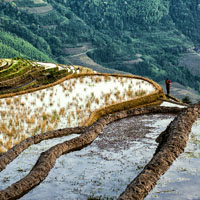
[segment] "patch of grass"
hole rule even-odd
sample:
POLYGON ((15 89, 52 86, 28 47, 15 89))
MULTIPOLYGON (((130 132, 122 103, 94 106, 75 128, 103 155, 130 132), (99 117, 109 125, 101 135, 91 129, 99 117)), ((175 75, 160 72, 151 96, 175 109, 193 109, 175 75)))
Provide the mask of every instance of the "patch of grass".
POLYGON ((2 153, 7 151, 8 150, 4 147, 0 145, 0 152, 2 153))
POLYGON ((132 89, 129 88, 126 93, 129 98, 133 97, 134 91, 133 93, 132 89))
POLYGON ((1 122, 0 125, 0 130, 3 132, 7 132, 8 128, 7 130, 7 124, 5 122, 1 122))
POLYGON ((69 114, 67 117, 67 123, 70 124, 71 124, 71 116, 69 114))
POLYGON ((35 115, 31 115, 30 117, 26 116, 26 122, 29 124, 35 124, 35 115))
POLYGON ((53 102, 50 101, 49 106, 52 107, 53 106, 53 102))
POLYGON ((12 146, 12 140, 10 139, 3 145, 8 149, 12 148, 13 144, 12 146))
POLYGON ((109 82, 111 79, 111 77, 107 75, 105 75, 104 78, 104 82, 109 82))
POLYGON ((72 92, 73 90, 72 86, 69 87, 69 92, 72 92))
POLYGON ((14 105, 15 104, 19 104, 21 99, 20 97, 14 97, 13 100, 14 105))
POLYGON ((7 113, 6 111, 0 111, 1 117, 4 118, 5 118, 5 117, 7 113))
POLYGON ((48 124, 48 121, 47 120, 43 120, 40 124, 41 133, 45 132, 47 124, 48 124))
POLYGON ((95 102, 98 106, 100 102, 99 99, 99 98, 95 98, 95 102))
POLYGON ((59 114, 59 115, 64 116, 65 114, 65 108, 63 106, 61 109, 60 107, 59 114))
POLYGON ((116 98, 116 99, 120 99, 120 92, 121 94, 120 90, 119 90, 115 92, 114 95, 116 98))
POLYGON ((91 107, 91 101, 90 100, 88 101, 87 102, 85 106, 87 110, 88 109, 91 107))
POLYGON ((101 77, 96 77, 95 79, 95 83, 100 83, 102 81, 101 77))
POLYGON ((9 98, 7 99, 6 100, 6 105, 10 105, 12 102, 13 101, 9 98))
POLYGON ((146 94, 146 91, 144 90, 139 90, 135 92, 135 96, 139 96, 138 97, 142 96, 146 94))
POLYGON ((111 93, 106 93, 108 94, 105 94, 104 98, 105 104, 109 104, 109 100, 111 95, 111 93))
POLYGON ((31 135, 36 135, 39 131, 40 130, 40 126, 39 125, 35 127, 34 127, 31 132, 33 134, 31 135))
MULTIPOLYGON (((2 104, 6 106, 5 110, 9 111, 0 111, 1 117, 4 121, 6 127, 5 130, 5 139, 7 142, 7 137, 15 138, 16 140, 14 141, 21 140, 21 134, 28 133, 34 135, 38 133, 43 132, 54 129, 59 125, 60 121, 60 117, 66 121, 67 126, 74 126, 75 123, 79 125, 85 123, 88 119, 90 115, 94 110, 99 109, 107 105, 111 105, 121 101, 126 101, 127 97, 127 91, 125 91, 125 87, 131 90, 131 86, 130 81, 125 78, 121 79, 118 77, 111 77, 110 79, 111 83, 108 84, 113 84, 115 79, 116 83, 114 88, 110 89, 109 92, 104 93, 105 91, 104 89, 99 97, 94 96, 97 94, 92 90, 89 94, 89 90, 86 96, 81 94, 75 94, 69 93, 69 88, 74 89, 78 80, 70 79, 54 87, 32 93, 30 93, 11 98, 10 106, 6 104, 6 99, 1 100, 2 104), (58 92, 63 91, 63 96, 69 96, 69 102, 66 97, 66 104, 63 108, 61 104, 58 100, 57 106, 53 100, 56 89, 58 94, 58 92), (52 113, 46 113, 46 110, 50 108, 49 105, 53 106, 54 102, 57 107, 52 113), (119 90, 118 86, 120 79, 126 84, 123 91, 119 90), (50 103, 46 105, 46 100, 45 96, 48 96, 48 100, 50 103), (67 92, 62 90, 63 86, 67 88, 67 92), (15 118, 13 120, 8 116, 14 116, 15 118), (15 129, 11 129, 14 125, 15 129), (35 106, 38 101, 37 107, 35 106), (38 100, 34 100, 35 97, 38 100), (30 94, 32 96, 30 99, 30 94), (9 125, 11 127, 8 129, 9 125)), ((95 87, 97 83, 96 82, 100 83, 105 81, 109 81, 109 76, 106 77, 97 75, 99 76, 87 76, 86 78, 82 78, 84 84, 88 83, 89 86, 92 85, 91 87, 95 87)), ((142 95, 140 90, 136 95, 142 95)))

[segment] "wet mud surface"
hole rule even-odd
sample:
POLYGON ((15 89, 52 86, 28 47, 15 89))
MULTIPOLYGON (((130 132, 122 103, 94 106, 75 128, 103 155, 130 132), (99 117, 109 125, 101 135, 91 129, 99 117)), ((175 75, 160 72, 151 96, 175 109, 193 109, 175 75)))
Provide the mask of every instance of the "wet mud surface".
POLYGON ((155 122, 161 120, 165 120, 170 119, 174 117, 174 115, 167 114, 155 115, 150 114, 148 115, 144 115, 131 117, 122 119, 112 123, 105 127, 98 139, 94 141, 94 145, 96 145, 99 149, 100 150, 106 150, 104 149, 111 151, 118 152, 122 149, 127 150, 132 146, 134 141, 138 141, 142 139, 144 143, 148 143, 148 139, 150 142, 150 146, 153 138, 149 134, 156 130, 156 126, 154 126, 155 122))

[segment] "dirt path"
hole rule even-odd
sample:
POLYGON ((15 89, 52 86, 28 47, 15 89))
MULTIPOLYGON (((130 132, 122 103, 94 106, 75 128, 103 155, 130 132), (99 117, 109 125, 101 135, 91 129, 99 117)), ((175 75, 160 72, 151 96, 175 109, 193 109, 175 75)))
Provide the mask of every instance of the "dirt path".
POLYGON ((75 57, 87 54, 88 52, 96 50, 98 48, 91 48, 93 49, 88 49, 87 51, 77 54, 68 56, 65 58, 74 57, 75 57))

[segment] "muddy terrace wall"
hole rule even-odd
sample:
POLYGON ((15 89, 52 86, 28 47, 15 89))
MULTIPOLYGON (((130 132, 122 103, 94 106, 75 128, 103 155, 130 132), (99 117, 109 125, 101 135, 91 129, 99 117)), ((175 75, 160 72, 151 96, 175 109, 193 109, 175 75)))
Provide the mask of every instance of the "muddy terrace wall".
POLYGON ((83 124, 83 126, 89 126, 91 125, 100 118, 107 115, 117 112, 124 111, 122 110, 127 110, 133 108, 138 108, 144 106, 160 105, 163 102, 158 99, 164 94, 158 91, 146 96, 140 97, 127 101, 114 104, 101 108, 93 112, 92 113, 86 123, 83 124))
MULTIPOLYGON (((85 147, 94 141, 98 136, 106 125, 116 120, 131 116, 144 114, 155 113, 171 113, 176 114, 180 112, 181 108, 160 107, 157 106, 153 107, 145 107, 137 109, 131 109, 124 111, 119 112, 102 117, 89 127, 79 127, 70 129, 66 129, 54 131, 39 135, 28 138, 17 145, 5 153, 0 156, 0 169, 3 170, 6 166, 9 163, 13 160, 23 151, 31 145, 39 142, 46 139, 76 133, 82 134, 80 136, 69 141, 64 142, 60 144, 56 145, 45 152, 41 154, 37 162, 33 167, 29 174, 19 181, 13 184, 9 187, 1 191, 0 192, 0 199, 15 199, 19 198, 28 192, 39 184, 47 177, 49 172, 53 167, 55 163, 57 158, 64 154, 74 151, 79 150, 85 147)), ((127 197, 123 199, 135 199, 127 197)))
POLYGON ((200 115, 200 102, 198 104, 191 106, 185 110, 180 113, 168 126, 165 131, 161 133, 159 137, 156 140, 159 144, 155 153, 151 161, 147 164, 143 170, 127 187, 124 193, 123 192, 117 200, 140 200, 144 199, 153 188, 156 184, 162 174, 163 174, 167 171, 172 164, 175 159, 183 152, 188 140, 189 134, 191 130, 193 124, 197 119, 200 115))

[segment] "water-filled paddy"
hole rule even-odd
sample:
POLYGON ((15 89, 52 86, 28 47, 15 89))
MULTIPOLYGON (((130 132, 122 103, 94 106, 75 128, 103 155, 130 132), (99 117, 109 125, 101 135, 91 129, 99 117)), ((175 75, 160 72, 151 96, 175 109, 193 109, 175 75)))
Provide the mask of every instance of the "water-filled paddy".
POLYGON ((91 113, 96 110, 105 106, 129 100, 144 95, 148 95, 156 91, 155 86, 149 82, 141 79, 122 77, 106 76, 100 75, 102 76, 93 75, 95 76, 88 76, 70 79, 52 87, 30 93, 8 98, 0 99, 0 144, 3 143, 0 147, 0 152, 4 152, 11 148, 26 138, 36 134, 43 133, 52 130, 68 127, 75 127, 79 125, 83 125, 88 119, 91 113))
MULTIPOLYGON (((57 161, 55 166, 50 172, 48 177, 40 185, 20 199, 28 199, 32 200, 37 199, 81 199, 85 200, 89 197, 106 198, 116 199, 125 188, 130 181, 134 179, 151 158, 155 150, 157 145, 154 140, 166 127, 174 117, 170 115, 148 115, 144 116, 139 116, 123 119, 106 126, 100 135, 91 145, 80 151, 61 156, 57 161)), ((166 200, 171 199, 195 200, 200 199, 199 190, 200 181, 200 118, 194 123, 187 146, 184 153, 180 155, 167 172, 161 178, 154 189, 145 199, 149 200, 158 199, 166 200)), ((42 142, 42 144, 34 145, 28 149, 23 153, 0 174, 0 189, 3 189, 26 175, 33 166, 41 152, 56 144, 75 137, 79 135, 73 135, 42 142)))
MULTIPOLYGON (((20 199, 27 199, 31 200, 38 199, 67 199, 71 200, 77 199, 81 199, 85 200, 89 197, 98 197, 107 198, 107 197, 115 199, 123 192, 127 185, 142 169, 150 160, 156 148, 155 138, 165 129, 174 116, 166 115, 148 115, 144 116, 140 116, 123 119, 113 123, 104 128, 102 133, 91 145, 80 151, 61 156, 57 161, 54 167, 50 172, 48 177, 37 187, 20 199)), ((7 186, 16 181, 17 174, 21 174, 22 178, 31 168, 32 164, 30 166, 28 163, 31 159, 27 159, 27 157, 31 158, 33 153, 29 148, 26 152, 27 156, 21 156, 20 160, 17 159, 15 164, 10 168, 9 167, 0 174, 0 186, 4 181, 7 186)), ((5 184, 2 188, 1 189, 5 188, 5 184)), ((36 144, 34 148, 38 147, 36 144)))
POLYGON ((196 200, 200 199, 199 187, 200 183, 200 118, 198 121, 194 123, 187 146, 185 149, 184 153, 180 155, 178 159, 177 159, 166 173, 161 178, 154 189, 145 199, 148 200, 158 199, 167 200, 171 199, 176 200, 196 200))

